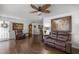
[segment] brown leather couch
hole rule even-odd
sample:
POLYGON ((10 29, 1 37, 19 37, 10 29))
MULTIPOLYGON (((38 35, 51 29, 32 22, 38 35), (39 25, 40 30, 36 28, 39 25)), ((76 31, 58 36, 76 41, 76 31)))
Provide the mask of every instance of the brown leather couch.
POLYGON ((67 31, 55 31, 53 32, 49 35, 45 35, 43 36, 44 42, 44 43, 49 45, 55 48, 65 52, 68 53, 72 53, 72 49, 71 40, 71 32, 67 31))

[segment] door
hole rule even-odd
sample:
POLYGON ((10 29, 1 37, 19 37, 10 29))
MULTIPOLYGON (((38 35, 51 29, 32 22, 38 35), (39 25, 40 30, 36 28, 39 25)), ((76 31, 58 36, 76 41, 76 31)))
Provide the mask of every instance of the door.
POLYGON ((9 39, 9 22, 7 21, 0 21, 0 41, 7 40, 9 39))

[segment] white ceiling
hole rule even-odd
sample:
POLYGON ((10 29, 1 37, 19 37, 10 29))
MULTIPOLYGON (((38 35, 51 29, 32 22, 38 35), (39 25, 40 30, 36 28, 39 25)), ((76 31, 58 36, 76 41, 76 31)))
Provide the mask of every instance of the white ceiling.
MULTIPOLYGON (((44 13, 40 16, 39 17, 36 13, 34 14, 30 13, 32 10, 33 12, 33 10, 30 5, 31 4, 0 4, 0 15, 11 17, 13 17, 18 18, 23 20, 24 19, 31 20, 29 21, 34 21, 38 22, 39 21, 43 19, 41 18, 49 17, 53 17, 53 15, 58 14, 59 14, 59 12, 60 10, 62 14, 63 13, 67 11, 70 12, 73 10, 79 10, 79 5, 77 4, 71 4, 73 5, 67 4, 52 4, 50 8, 49 9, 51 13, 47 14, 44 14, 44 13), (61 11, 62 10, 64 11, 61 11)), ((40 4, 39 3, 39 5, 40 5, 40 4)))
MULTIPOLYGON (((30 13, 32 10, 33 12, 33 10, 30 5, 31 4, 3 4, 1 5, 0 6, 0 15, 7 16, 9 16, 22 19, 28 19, 33 21, 36 20, 34 21, 38 20, 36 21, 43 19, 41 18, 46 17, 50 15, 51 14, 44 14, 44 13, 40 16, 38 16, 35 12, 34 14, 30 13)), ((49 8, 49 9, 51 12, 52 14, 52 8, 49 8)), ((52 6, 51 5, 51 7, 52 7, 52 6)))

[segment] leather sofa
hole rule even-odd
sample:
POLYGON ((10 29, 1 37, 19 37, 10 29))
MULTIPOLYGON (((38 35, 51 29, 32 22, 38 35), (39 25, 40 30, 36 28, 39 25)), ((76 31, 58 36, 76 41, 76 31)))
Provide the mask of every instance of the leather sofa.
POLYGON ((71 32, 67 31, 53 31, 55 32, 51 32, 50 35, 45 35, 43 36, 44 42, 44 44, 47 44, 55 48, 65 52, 68 53, 72 53, 72 49, 71 40, 71 32))

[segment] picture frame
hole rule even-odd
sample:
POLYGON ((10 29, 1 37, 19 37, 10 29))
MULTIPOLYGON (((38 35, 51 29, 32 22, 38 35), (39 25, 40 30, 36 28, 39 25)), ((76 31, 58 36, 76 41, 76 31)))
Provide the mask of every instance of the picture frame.
POLYGON ((63 17, 57 18, 51 20, 51 30, 54 31, 72 31, 72 25, 71 16, 67 16, 63 17))

